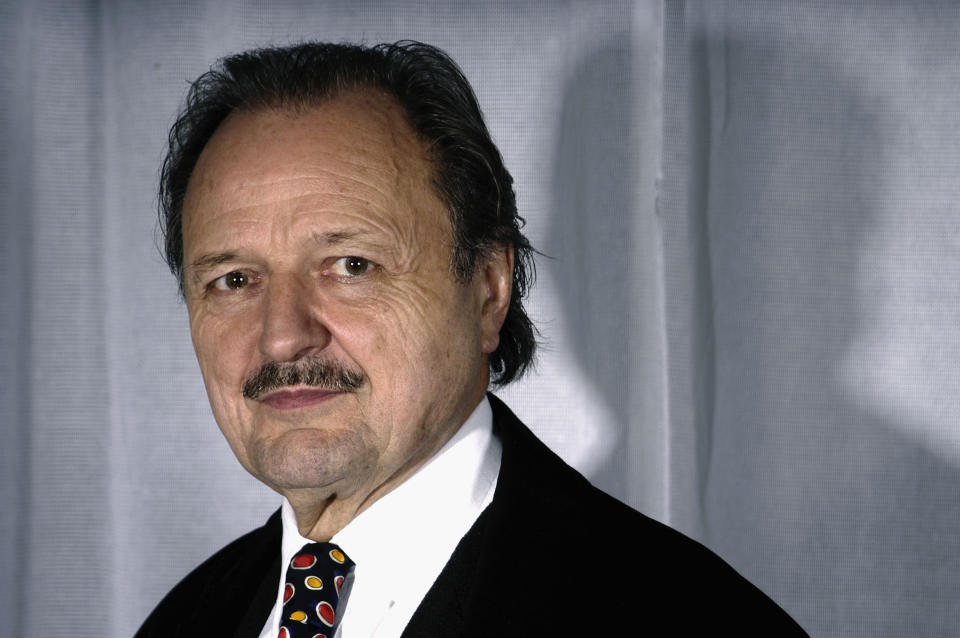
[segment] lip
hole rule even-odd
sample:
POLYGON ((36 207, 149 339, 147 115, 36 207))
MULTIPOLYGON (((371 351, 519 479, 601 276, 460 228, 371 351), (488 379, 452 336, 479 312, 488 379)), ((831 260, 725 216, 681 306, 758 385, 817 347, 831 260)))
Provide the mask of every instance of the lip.
POLYGON ((316 406, 343 393, 335 391, 313 388, 305 388, 294 390, 280 390, 272 392, 260 398, 258 402, 278 410, 293 410, 316 406))

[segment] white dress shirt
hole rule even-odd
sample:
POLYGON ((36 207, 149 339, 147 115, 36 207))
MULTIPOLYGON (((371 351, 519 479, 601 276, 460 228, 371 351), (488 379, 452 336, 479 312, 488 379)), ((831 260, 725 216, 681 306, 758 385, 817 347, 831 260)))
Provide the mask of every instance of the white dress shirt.
MULTIPOLYGON (((462 538, 492 500, 500 467, 502 446, 492 432, 492 411, 488 400, 484 399, 454 436, 408 480, 371 505, 331 539, 356 563, 353 586, 337 634, 337 638, 398 638, 462 538)), ((299 549, 310 540, 300 535, 293 510, 286 498, 282 504, 282 572, 276 602, 261 633, 260 638, 274 638, 278 635, 286 567, 299 549)))

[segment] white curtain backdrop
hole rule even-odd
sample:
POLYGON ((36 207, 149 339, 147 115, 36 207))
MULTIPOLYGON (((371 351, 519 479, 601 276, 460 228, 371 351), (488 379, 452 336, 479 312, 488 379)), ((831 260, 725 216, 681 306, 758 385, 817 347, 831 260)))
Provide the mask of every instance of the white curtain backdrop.
POLYGON ((155 244, 156 182, 166 136, 190 81, 222 55, 256 46, 312 39, 368 42, 420 39, 448 50, 469 76, 514 178, 530 238, 544 253, 530 306, 544 341, 535 373, 498 394, 556 451, 611 494, 707 544, 773 597, 814 636, 950 636, 960 623, 960 250, 960 6, 953 2, 712 1, 476 2, 275 0, 167 2, 8 0, 0 5, 0 278, 6 289, 0 312, 0 636, 129 636, 165 592, 204 557, 267 518, 280 499, 240 469, 212 419, 189 340, 185 310, 155 244))

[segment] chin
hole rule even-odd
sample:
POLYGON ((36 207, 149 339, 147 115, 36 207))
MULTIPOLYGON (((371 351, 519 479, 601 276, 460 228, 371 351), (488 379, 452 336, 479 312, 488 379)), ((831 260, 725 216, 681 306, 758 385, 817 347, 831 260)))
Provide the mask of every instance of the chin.
POLYGON ((292 489, 339 489, 361 482, 374 471, 378 455, 376 450, 358 429, 344 428, 332 431, 307 429, 293 430, 260 445, 252 456, 255 476, 275 490, 281 492, 292 489))

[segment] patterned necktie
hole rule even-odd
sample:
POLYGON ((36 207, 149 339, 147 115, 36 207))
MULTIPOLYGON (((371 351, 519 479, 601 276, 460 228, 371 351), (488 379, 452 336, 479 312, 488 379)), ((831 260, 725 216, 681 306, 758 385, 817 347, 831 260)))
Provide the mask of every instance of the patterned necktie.
POLYGON ((287 569, 279 634, 278 638, 333 638, 342 615, 351 584, 355 564, 333 543, 308 543, 293 557, 287 569))

